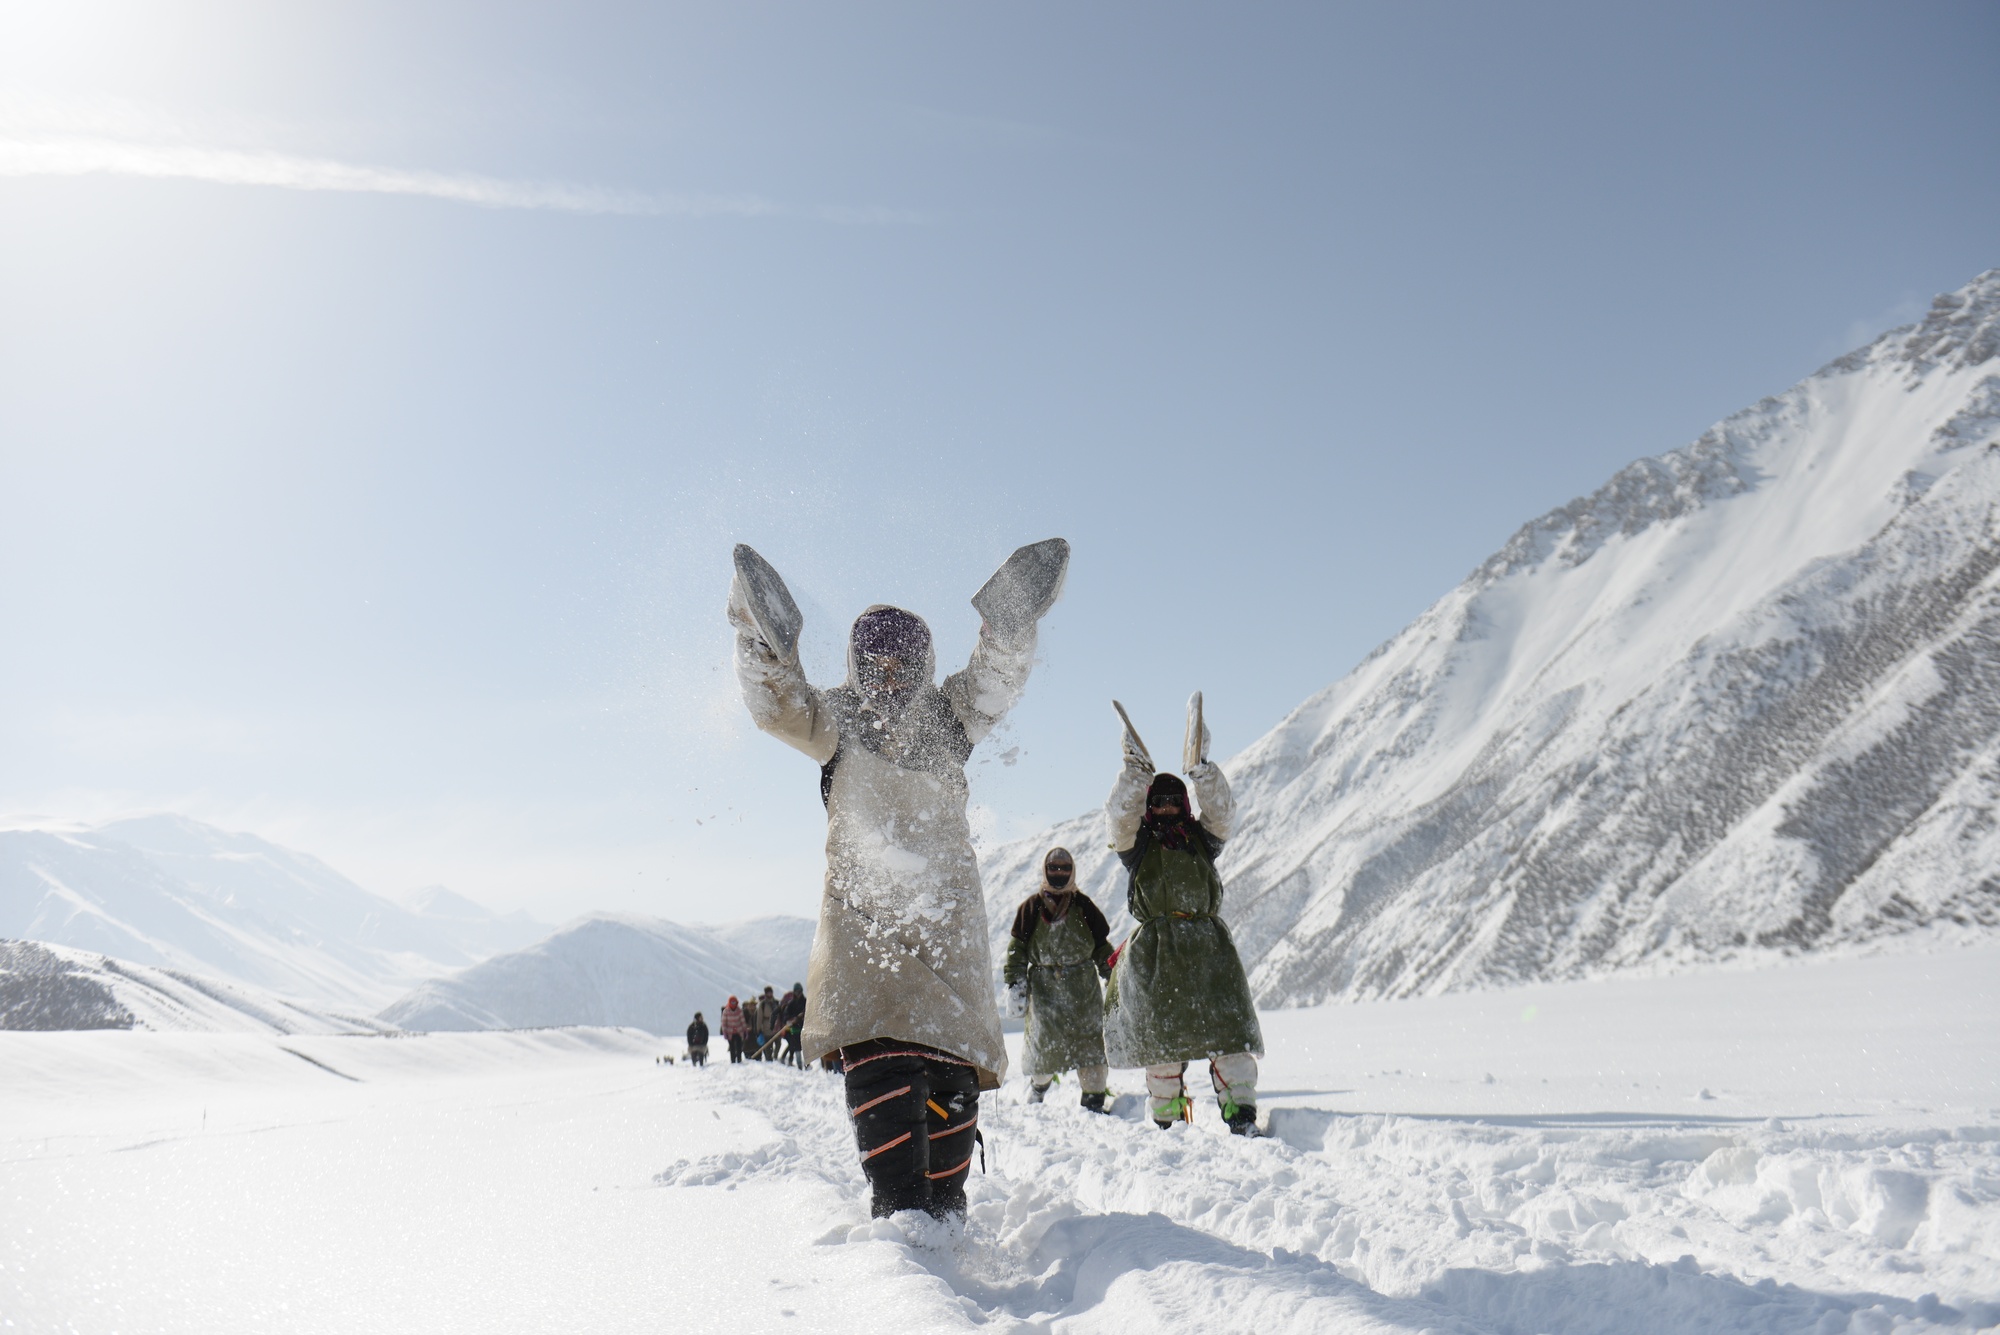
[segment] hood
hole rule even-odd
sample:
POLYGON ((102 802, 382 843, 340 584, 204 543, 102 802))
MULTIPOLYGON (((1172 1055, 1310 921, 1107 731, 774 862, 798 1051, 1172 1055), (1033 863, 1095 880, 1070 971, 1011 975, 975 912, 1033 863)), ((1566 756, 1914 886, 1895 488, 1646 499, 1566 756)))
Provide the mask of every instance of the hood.
POLYGON ((858 617, 851 628, 847 659, 847 686, 865 699, 858 660, 864 652, 899 653, 917 659, 914 681, 919 686, 932 683, 935 670, 935 650, 927 623, 914 613, 889 605, 877 604, 869 607, 858 617))

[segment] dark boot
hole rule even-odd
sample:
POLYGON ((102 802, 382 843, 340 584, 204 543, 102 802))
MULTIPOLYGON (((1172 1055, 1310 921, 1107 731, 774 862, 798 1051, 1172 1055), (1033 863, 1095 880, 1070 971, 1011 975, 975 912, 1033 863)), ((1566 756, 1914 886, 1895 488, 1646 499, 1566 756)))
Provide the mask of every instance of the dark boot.
POLYGON ((940 1218, 965 1214, 965 1185, 977 1133, 978 1077, 973 1066, 940 1053, 934 1058, 899 1042, 874 1040, 842 1049, 846 1095, 864 1171, 872 1187, 871 1216, 878 1218, 903 1210, 922 1209, 940 1218))
POLYGON ((977 1071, 969 1065, 932 1060, 925 1063, 930 1095, 926 1101, 929 1166, 926 1176, 932 1192, 928 1212, 940 1219, 964 1216, 967 1207, 966 1184, 977 1139, 979 1093, 977 1071))
POLYGON ((905 1209, 927 1209, 931 1202, 925 1103, 928 1093, 921 1056, 899 1054, 873 1058, 849 1069, 846 1075, 846 1096, 864 1172, 872 1187, 871 1217, 879 1218, 905 1209))
POLYGON ((1254 1105, 1234 1105, 1226 1112, 1226 1118, 1231 1134, 1254 1137, 1261 1134, 1256 1123, 1256 1109, 1254 1105))
POLYGON ((1081 1107, 1092 1112, 1108 1115, 1110 1110, 1107 1106, 1108 1092, 1085 1092, 1081 1094, 1080 1103, 1081 1107))

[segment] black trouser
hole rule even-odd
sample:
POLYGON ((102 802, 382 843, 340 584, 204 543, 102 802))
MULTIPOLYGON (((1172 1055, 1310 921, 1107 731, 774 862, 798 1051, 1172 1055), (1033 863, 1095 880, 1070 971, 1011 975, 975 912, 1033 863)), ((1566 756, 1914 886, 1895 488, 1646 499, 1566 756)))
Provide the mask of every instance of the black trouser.
POLYGON ((881 1217, 904 1209, 921 1209, 939 1217, 966 1211, 965 1185, 975 1144, 979 1092, 977 1070, 969 1064, 922 1046, 887 1039, 842 1048, 847 1099, 864 1171, 873 1187, 872 1216, 881 1217))
POLYGON ((743 1060, 744 1044, 744 1036, 739 1034, 732 1034, 727 1036, 730 1060, 733 1063, 739 1063, 743 1060))

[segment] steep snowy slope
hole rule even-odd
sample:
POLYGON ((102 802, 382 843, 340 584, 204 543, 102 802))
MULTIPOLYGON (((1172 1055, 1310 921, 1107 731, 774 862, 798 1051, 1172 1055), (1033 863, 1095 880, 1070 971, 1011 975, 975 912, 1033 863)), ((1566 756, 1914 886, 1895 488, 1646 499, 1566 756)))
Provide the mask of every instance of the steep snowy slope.
POLYGON ((627 1026, 669 1036, 681 1034, 697 1010, 719 1034, 717 1015, 727 995, 747 998, 770 984, 778 995, 804 979, 813 923, 801 918, 769 917, 719 927, 687 926, 660 919, 619 915, 594 915, 572 922, 530 948, 488 960, 451 977, 428 981, 381 1013, 384 1020, 409 1030, 450 1031, 582 1025, 627 1026))
POLYGON ((547 930, 531 920, 499 918, 454 895, 445 913, 412 911, 367 891, 317 860, 253 836, 232 833, 177 816, 153 816, 72 832, 33 830, 0 832, 0 936, 66 945, 148 965, 216 975, 307 1002, 376 1009, 420 980, 467 964, 547 930))
POLYGON ((95 954, 32 942, 0 940, 0 1030, 51 1031, 115 1029, 218 1033, 319 1034, 383 1032, 389 1026, 363 1017, 302 1007, 214 979, 177 971, 152 968, 95 954))
MULTIPOLYGON (((1796 951, 1920 931, 1933 938, 1984 934, 2000 922, 2000 269, 1937 301, 1920 325, 1898 330, 1716 426, 1681 451, 1631 464, 1601 489, 1537 519, 1397 637, 1226 765, 1243 812, 1223 867, 1231 886, 1230 914, 1261 1000, 1274 1004, 1429 992, 1759 951, 1796 951)), ((985 859, 996 929, 1041 846, 1066 838, 1082 857, 1086 883, 1119 899, 1096 817, 1085 817, 985 859)))

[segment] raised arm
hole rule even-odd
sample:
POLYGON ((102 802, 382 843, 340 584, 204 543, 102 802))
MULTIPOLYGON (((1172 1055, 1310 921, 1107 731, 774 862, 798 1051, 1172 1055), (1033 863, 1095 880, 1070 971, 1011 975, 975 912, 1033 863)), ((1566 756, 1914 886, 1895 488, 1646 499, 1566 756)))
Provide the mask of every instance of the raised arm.
POLYGON ((1235 805, 1232 792, 1220 768, 1212 762, 1203 759, 1188 771, 1189 780, 1199 805, 1198 819, 1202 827, 1218 842, 1227 840, 1233 831, 1235 805))
POLYGON ((1030 673, 1037 642, 1036 628, 1032 623, 1003 639, 984 624, 967 666, 945 679, 942 689, 971 743, 978 744, 999 722, 1020 697, 1030 673))
POLYGON ((987 736, 1018 699, 1026 684, 1037 643, 1036 625, 1059 597, 1068 566, 1069 544, 1058 537, 1018 548, 970 601, 981 616, 980 634, 967 667, 945 679, 942 688, 970 742, 976 744, 987 736))
POLYGON ((727 616, 737 632, 734 658, 737 675, 745 704, 758 728, 780 739, 822 765, 831 760, 838 745, 838 733, 818 691, 807 682, 795 651, 789 658, 782 656, 759 635, 754 619, 750 616, 739 584, 732 584, 727 616))
POLYGON ((1134 848, 1145 812, 1146 797, 1155 773, 1153 766, 1128 731, 1121 768, 1106 803, 1106 810, 1113 852, 1124 853, 1134 848))

